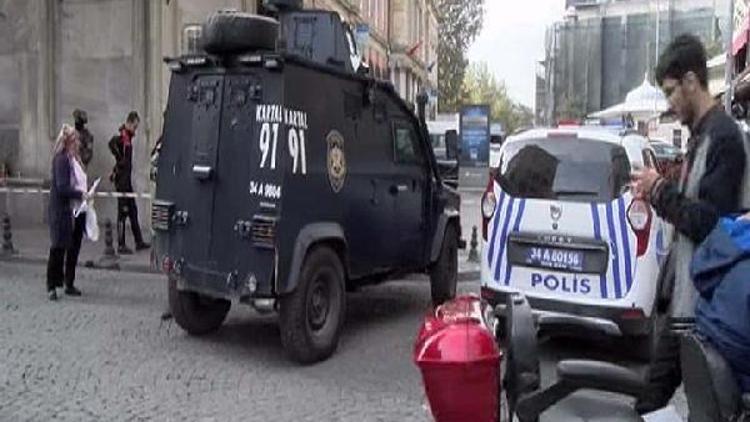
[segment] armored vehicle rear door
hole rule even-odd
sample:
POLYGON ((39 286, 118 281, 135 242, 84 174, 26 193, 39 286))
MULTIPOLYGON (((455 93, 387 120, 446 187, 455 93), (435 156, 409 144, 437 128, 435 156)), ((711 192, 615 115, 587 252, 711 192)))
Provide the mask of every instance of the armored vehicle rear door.
MULTIPOLYGON (((164 143, 158 176, 157 193, 159 198, 174 204, 175 218, 169 232, 170 242, 168 254, 184 263, 183 277, 191 282, 191 288, 225 297, 248 296, 252 278, 257 282, 258 294, 270 294, 276 243, 275 233, 282 174, 281 160, 273 155, 281 149, 281 132, 275 122, 282 116, 279 108, 259 105, 261 98, 273 98, 281 88, 279 81, 270 80, 261 85, 260 77, 246 70, 241 74, 221 68, 174 75, 170 90, 170 102, 165 126, 164 143)), ((264 75, 268 80, 277 76, 264 75)))
POLYGON ((281 88, 281 82, 270 80, 275 77, 264 72, 262 85, 260 76, 252 73, 226 74, 224 85, 224 97, 221 121, 221 133, 216 171, 213 213, 214 218, 211 230, 210 255, 220 271, 234 273, 241 283, 251 275, 257 278, 260 293, 270 293, 270 279, 274 269, 274 249, 276 245, 276 225, 279 213, 284 161, 280 153, 285 145, 282 130, 283 111, 281 106, 260 104, 262 98, 273 98, 281 88))
POLYGON ((202 267, 210 266, 210 238, 207 233, 213 222, 214 185, 210 180, 217 165, 218 143, 220 135, 220 121, 224 84, 222 75, 204 74, 195 78, 188 88, 187 105, 191 106, 192 118, 188 121, 183 120, 181 125, 176 123, 167 128, 167 132, 174 141, 189 143, 190 147, 183 145, 183 152, 178 159, 177 166, 187 172, 185 179, 175 178, 167 182, 177 199, 178 208, 187 213, 187 223, 180 230, 183 258, 191 265, 202 267))

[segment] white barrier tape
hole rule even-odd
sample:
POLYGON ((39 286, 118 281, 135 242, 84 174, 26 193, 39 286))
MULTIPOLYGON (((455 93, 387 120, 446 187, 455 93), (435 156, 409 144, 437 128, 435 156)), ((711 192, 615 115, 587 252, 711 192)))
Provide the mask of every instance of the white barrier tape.
MULTIPOLYGON (((96 197, 123 198, 146 199, 153 199, 150 193, 132 193, 110 192, 97 192, 93 195, 96 197)), ((43 194, 47 195, 50 191, 46 189, 12 188, 0 188, 0 193, 25 194, 43 194)))

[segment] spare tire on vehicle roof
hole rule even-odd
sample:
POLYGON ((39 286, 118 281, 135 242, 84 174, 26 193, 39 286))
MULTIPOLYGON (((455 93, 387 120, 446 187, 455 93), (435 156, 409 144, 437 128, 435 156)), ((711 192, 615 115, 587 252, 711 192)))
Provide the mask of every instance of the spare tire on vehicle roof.
POLYGON ((209 17, 203 26, 202 37, 203 49, 209 54, 232 54, 255 50, 274 50, 279 33, 279 23, 275 19, 258 15, 233 11, 219 11, 209 17))

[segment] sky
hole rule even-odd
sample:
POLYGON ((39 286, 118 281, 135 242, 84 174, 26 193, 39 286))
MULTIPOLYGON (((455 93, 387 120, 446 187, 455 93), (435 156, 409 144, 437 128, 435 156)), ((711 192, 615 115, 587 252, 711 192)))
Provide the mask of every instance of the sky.
POLYGON ((535 91, 536 62, 544 57, 545 30, 551 23, 562 19, 564 11, 564 0, 523 0, 519 1, 497 0, 485 0, 485 16, 483 30, 468 52, 469 62, 486 62, 498 80, 504 81, 511 99, 533 108, 535 91))

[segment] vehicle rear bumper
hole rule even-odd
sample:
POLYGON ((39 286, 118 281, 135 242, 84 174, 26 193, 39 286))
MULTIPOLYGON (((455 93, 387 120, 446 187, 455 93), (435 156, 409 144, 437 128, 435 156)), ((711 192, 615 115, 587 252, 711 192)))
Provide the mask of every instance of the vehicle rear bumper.
POLYGON ((264 298, 271 297, 270 283, 262 283, 249 274, 243 276, 235 272, 224 272, 203 268, 186 263, 181 263, 170 276, 176 277, 178 290, 190 291, 211 297, 231 300, 247 298, 264 298))
MULTIPOLYGON (((532 308, 535 318, 539 323, 540 329, 550 334, 562 333, 571 334, 581 334, 596 332, 611 336, 636 336, 649 334, 651 327, 651 319, 647 317, 623 317, 628 308, 581 304, 549 299, 526 296, 532 308)), ((503 315, 508 295, 512 292, 494 290, 483 286, 480 295, 503 315)))

